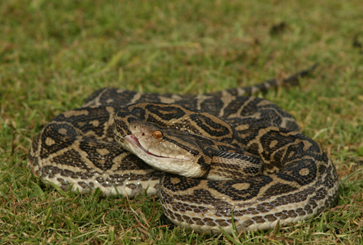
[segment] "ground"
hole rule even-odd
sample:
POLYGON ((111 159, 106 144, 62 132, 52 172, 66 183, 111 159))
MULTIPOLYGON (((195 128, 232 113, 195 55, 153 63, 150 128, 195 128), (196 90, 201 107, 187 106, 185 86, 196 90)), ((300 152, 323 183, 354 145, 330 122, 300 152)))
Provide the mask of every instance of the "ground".
POLYGON ((55 244, 209 244, 241 243, 246 244, 270 243, 275 244, 362 244, 363 211, 363 115, 363 17, 363 6, 360 0, 342 1, 201 1, 108 1, 2 0, 0 11, 0 243, 55 244), (339 204, 328 211, 305 222, 269 231, 216 236, 202 235, 181 228, 167 229, 158 222, 162 213, 158 200, 142 195, 133 200, 120 197, 100 198, 97 194, 85 196, 56 190, 43 184, 29 172, 26 160, 31 141, 44 124, 60 113, 80 106, 85 98, 98 88, 109 86, 144 92, 189 94, 211 92, 239 86, 252 85, 274 77, 282 78, 309 67, 315 63, 320 64, 311 76, 301 80, 300 86, 279 89, 256 95, 269 99, 292 114, 305 134, 317 141, 336 165, 340 177, 339 204))

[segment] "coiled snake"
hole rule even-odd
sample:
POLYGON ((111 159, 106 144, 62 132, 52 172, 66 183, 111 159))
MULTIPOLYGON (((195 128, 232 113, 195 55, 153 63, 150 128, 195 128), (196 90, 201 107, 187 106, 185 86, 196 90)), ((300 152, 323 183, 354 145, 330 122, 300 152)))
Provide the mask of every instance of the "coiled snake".
MULTIPOLYGON (((99 188, 104 195, 120 194, 132 197, 142 192, 153 195, 158 193, 165 215, 174 223, 191 228, 199 232, 211 232, 218 233, 222 229, 232 233, 232 220, 237 231, 267 229, 275 227, 278 223, 283 224, 304 220, 320 212, 332 205, 337 198, 338 180, 335 167, 317 143, 300 133, 297 124, 289 114, 269 101, 263 99, 243 96, 281 84, 276 79, 253 87, 232 89, 215 93, 195 96, 170 94, 146 94, 112 88, 99 89, 89 97, 81 108, 65 112, 50 121, 34 139, 28 157, 33 173, 44 181, 49 181, 66 190, 70 189, 83 193, 92 191, 99 188)), ((295 80, 309 72, 308 69, 284 81, 295 80)))

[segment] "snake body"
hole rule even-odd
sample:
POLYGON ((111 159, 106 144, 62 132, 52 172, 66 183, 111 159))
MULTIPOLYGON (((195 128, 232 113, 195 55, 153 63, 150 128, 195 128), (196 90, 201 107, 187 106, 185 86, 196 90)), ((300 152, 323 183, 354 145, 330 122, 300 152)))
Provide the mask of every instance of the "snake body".
POLYGON ((101 89, 93 93, 85 102, 81 108, 65 112, 50 121, 34 139, 28 157, 33 173, 44 181, 49 181, 65 189, 87 193, 99 188, 104 196, 118 194, 132 197, 143 192, 152 195, 158 194, 165 214, 175 224, 191 228, 199 232, 209 232, 218 233, 223 229, 228 232, 246 230, 259 230, 272 228, 279 224, 296 223, 321 212, 333 204, 337 199, 338 179, 335 167, 316 142, 299 132, 299 128, 292 116, 271 102, 255 97, 244 96, 279 84, 277 80, 272 80, 253 87, 232 89, 204 95, 148 94, 112 88, 101 89), (183 166, 192 162, 191 171, 183 166))

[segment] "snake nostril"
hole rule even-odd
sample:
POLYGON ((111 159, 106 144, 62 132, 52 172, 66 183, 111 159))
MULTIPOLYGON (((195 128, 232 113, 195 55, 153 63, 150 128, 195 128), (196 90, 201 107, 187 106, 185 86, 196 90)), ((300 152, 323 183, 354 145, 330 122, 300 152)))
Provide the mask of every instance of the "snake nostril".
POLYGON ((143 131, 142 136, 145 136, 145 133, 143 131))

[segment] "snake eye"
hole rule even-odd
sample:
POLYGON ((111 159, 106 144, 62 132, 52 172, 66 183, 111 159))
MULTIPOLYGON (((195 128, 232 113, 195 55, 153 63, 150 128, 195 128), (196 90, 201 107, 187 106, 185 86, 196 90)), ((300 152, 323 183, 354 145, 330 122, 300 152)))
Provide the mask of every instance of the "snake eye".
POLYGON ((160 139, 163 135, 161 131, 154 131, 153 136, 155 139, 160 139))

